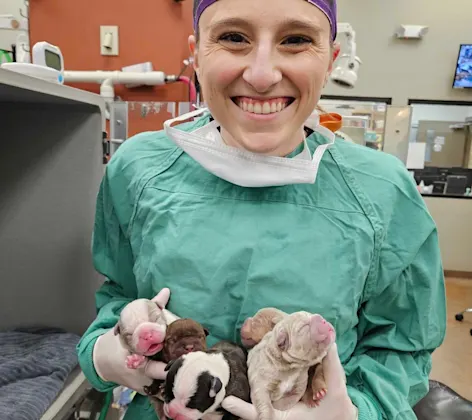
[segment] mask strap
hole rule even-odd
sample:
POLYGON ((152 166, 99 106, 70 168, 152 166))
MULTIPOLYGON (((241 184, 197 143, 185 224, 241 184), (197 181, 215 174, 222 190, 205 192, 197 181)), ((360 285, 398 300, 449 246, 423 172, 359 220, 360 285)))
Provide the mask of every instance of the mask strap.
POLYGON ((336 136, 332 131, 327 128, 320 125, 317 127, 316 127, 315 131, 319 132, 322 135, 330 140, 328 144, 330 146, 335 143, 336 136))
POLYGON ((164 125, 164 129, 168 130, 169 129, 174 129, 174 128, 170 126, 175 122, 184 121, 190 118, 196 117, 197 116, 207 111, 207 108, 201 108, 182 115, 176 117, 171 119, 166 120, 163 124, 164 125))
POLYGON ((333 145, 335 141, 336 137, 334 133, 330 130, 322 126, 318 126, 315 131, 319 132, 322 135, 326 137, 330 140, 329 143, 323 144, 317 147, 313 155, 313 157, 312 162, 318 166, 320 162, 325 151, 333 145))

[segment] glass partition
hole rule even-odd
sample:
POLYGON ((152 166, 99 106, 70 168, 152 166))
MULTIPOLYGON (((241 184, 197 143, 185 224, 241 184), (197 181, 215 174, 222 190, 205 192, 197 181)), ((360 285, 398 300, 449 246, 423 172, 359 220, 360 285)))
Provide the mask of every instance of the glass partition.
POLYGON ((387 108, 387 102, 381 102, 353 100, 348 98, 342 99, 320 99, 319 104, 324 111, 337 113, 343 116, 343 125, 341 132, 346 134, 355 142, 378 150, 382 150, 385 130, 385 123, 387 108))
POLYGON ((472 120, 472 105, 468 104, 461 105, 456 103, 450 104, 425 103, 411 103, 412 113, 409 141, 409 148, 407 166, 411 171, 422 193, 459 196, 471 196, 472 178, 471 130, 472 120))

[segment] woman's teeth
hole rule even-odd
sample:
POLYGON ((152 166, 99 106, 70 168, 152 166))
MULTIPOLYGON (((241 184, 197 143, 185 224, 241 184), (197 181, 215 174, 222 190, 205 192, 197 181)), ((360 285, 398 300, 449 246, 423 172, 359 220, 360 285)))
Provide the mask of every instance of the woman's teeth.
POLYGON ((258 114, 269 114, 279 112, 286 108, 288 104, 288 99, 276 99, 267 101, 263 101, 249 100, 240 99, 235 102, 244 111, 251 113, 258 114))

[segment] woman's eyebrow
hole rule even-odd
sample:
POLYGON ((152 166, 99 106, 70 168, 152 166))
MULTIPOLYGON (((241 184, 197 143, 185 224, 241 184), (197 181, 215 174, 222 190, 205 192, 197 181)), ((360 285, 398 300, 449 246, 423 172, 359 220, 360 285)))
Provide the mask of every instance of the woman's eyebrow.
POLYGON ((229 18, 224 18, 213 22, 209 25, 212 30, 216 30, 231 27, 241 27, 248 28, 252 25, 246 20, 241 18, 233 17, 227 17, 229 18))
MULTIPOLYGON (((282 30, 295 29, 299 30, 308 31, 317 35, 321 34, 323 32, 321 28, 317 26, 312 22, 309 22, 305 20, 297 19, 286 19, 277 24, 277 27, 282 30)), ((253 25, 247 20, 242 18, 236 17, 230 17, 226 18, 223 18, 214 22, 209 25, 212 30, 217 30, 225 28, 238 27, 248 29, 253 25)))
POLYGON ((308 31, 317 35, 321 34, 324 31, 320 27, 311 22, 307 22, 306 20, 292 19, 287 19, 283 21, 282 21, 279 27, 283 28, 284 30, 289 29, 296 29, 301 30, 308 31))

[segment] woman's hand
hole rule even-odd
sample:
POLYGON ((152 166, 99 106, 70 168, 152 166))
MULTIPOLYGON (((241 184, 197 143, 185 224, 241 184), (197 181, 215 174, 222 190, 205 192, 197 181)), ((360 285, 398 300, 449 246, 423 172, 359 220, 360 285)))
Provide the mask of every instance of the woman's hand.
MULTIPOLYGON (((98 375, 103 381, 115 383, 126 387, 132 389, 141 394, 146 395, 144 388, 151 385, 154 379, 161 380, 165 379, 166 373, 164 370, 166 363, 149 360, 136 369, 131 369, 127 367, 127 359, 129 352, 122 346, 118 336, 114 334, 112 327, 110 330, 98 338, 94 346, 93 353, 93 361, 95 369, 98 375)), ((171 295, 169 289, 162 289, 156 297, 152 299, 163 311, 171 295)))
MULTIPOLYGON (((333 344, 329 352, 323 361, 324 374, 327 385, 327 394, 320 403, 318 407, 310 408, 302 403, 296 404, 293 408, 286 411, 281 411, 275 410, 275 415, 274 420, 357 420, 357 409, 352 403, 347 393, 345 373, 338 355, 336 344, 333 344)), ((222 407, 228 411, 244 420, 258 420, 258 415, 256 409, 253 405, 235 397, 229 396, 223 400, 222 407)))

